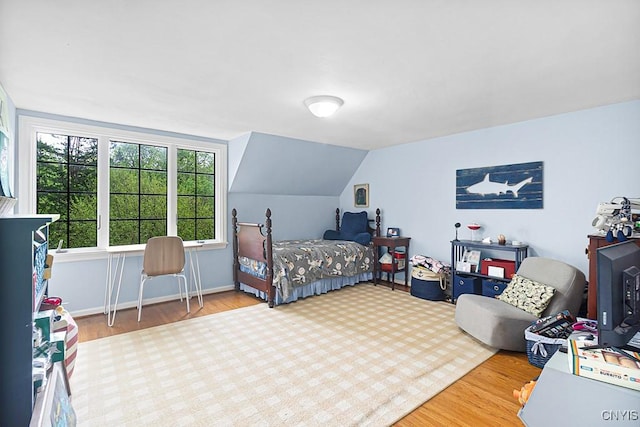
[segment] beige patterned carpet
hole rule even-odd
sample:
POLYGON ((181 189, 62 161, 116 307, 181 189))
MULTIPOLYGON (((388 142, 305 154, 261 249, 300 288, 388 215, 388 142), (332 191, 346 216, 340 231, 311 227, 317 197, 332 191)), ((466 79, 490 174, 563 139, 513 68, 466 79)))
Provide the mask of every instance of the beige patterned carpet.
POLYGON ((362 284, 270 309, 265 303, 80 344, 74 375, 71 379, 73 405, 81 426, 357 426, 387 426, 398 420, 491 356, 496 350, 481 345, 459 331, 453 320, 454 306, 448 303, 422 300, 407 293, 369 284, 362 284))

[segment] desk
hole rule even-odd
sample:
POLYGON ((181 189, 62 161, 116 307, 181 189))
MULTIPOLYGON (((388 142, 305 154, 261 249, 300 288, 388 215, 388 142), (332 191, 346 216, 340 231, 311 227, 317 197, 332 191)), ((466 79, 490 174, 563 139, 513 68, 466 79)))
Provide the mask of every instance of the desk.
POLYGON ((391 275, 391 282, 392 290, 395 290, 395 273, 404 271, 405 275, 405 286, 408 286, 408 267, 409 245, 410 237, 384 237, 378 236, 372 238, 374 249, 374 284, 377 284, 378 280, 378 275, 381 275, 381 265, 379 261, 380 254, 378 249, 383 246, 387 247, 392 258, 391 271, 387 273, 391 275), (397 268, 398 261, 395 256, 396 247, 405 247, 405 254, 404 267, 400 269, 397 268))
POLYGON ((640 392, 630 389, 587 378, 574 375, 569 371, 568 354, 557 351, 547 362, 528 400, 517 415, 527 427, 556 425, 573 426, 604 426, 617 425, 626 426, 637 425, 637 420, 630 421, 629 416, 640 414, 640 392), (623 423, 623 413, 627 417, 623 423))
MULTIPOLYGON (((106 249, 108 256, 108 267, 105 290, 104 308, 104 312, 107 316, 108 326, 113 326, 116 314, 124 267, 125 262, 128 254, 143 254, 147 244, 137 244, 139 245, 111 246, 106 249), (115 299, 112 304, 114 287, 116 290, 115 299)), ((191 298, 192 284, 198 298, 199 306, 203 307, 202 291, 200 274, 199 261, 197 253, 198 248, 202 247, 203 243, 195 241, 188 241, 183 243, 189 262, 191 277, 189 289, 190 293, 186 298, 191 298)))

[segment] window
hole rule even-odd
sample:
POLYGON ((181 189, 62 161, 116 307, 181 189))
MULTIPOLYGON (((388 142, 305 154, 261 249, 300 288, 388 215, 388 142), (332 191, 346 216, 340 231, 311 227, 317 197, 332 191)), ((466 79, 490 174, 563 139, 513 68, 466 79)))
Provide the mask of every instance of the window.
POLYGON ((226 145, 208 141, 202 141, 24 116, 20 116, 18 209, 19 213, 58 213, 61 219, 51 226, 51 241, 54 246, 60 240, 70 253, 96 252, 109 246, 143 244, 150 237, 158 235, 178 235, 186 241, 193 240, 203 241, 206 245, 226 244, 226 145))
POLYGON ((177 222, 179 236, 187 236, 187 240, 203 240, 215 238, 215 229, 214 225, 215 211, 215 153, 183 149, 179 149, 177 166, 178 180, 178 217, 177 222))
POLYGON ((61 218, 50 226, 50 241, 56 243, 61 239, 70 247, 97 247, 97 139, 76 136, 37 132, 37 213, 57 213, 61 218))
POLYGON ((150 237, 167 235, 167 148, 123 142, 111 141, 110 146, 110 208, 109 239, 110 245, 144 244, 150 237))

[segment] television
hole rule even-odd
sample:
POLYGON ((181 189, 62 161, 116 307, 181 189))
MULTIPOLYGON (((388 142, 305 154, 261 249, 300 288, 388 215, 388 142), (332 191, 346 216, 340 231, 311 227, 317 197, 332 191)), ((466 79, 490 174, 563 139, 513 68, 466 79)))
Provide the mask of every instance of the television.
MULTIPOLYGON (((631 240, 599 248, 596 254, 597 280, 598 334, 598 344, 604 346, 624 347, 629 348, 631 340, 640 330, 640 248, 634 241, 631 240)), ((635 339, 632 347, 636 347, 635 339)), ((630 348, 637 351, 637 348, 630 348)))

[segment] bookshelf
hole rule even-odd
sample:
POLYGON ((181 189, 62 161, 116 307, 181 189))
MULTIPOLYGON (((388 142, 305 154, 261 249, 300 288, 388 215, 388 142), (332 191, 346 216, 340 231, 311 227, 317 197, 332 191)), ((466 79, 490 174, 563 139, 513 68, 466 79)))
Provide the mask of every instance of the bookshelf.
POLYGON ((29 426, 35 398, 32 374, 33 342, 33 319, 47 290, 47 283, 43 276, 48 244, 48 225, 58 219, 59 215, 43 215, 12 215, 0 218, 0 293, 5 321, 2 328, 3 359, 4 363, 0 365, 3 379, 0 388, 1 393, 0 398, 5 404, 2 416, 4 425, 29 426))
POLYGON ((483 283, 491 286, 495 283, 501 282, 506 285, 510 281, 509 277, 501 278, 484 274, 477 270, 478 264, 475 271, 470 271, 466 269, 461 270, 461 262, 466 251, 480 251, 479 259, 473 260, 482 263, 481 258, 485 256, 489 253, 507 254, 513 258, 515 271, 517 270, 522 262, 528 255, 528 245, 524 244, 515 244, 510 243, 503 245, 496 243, 485 243, 481 241, 465 240, 453 240, 451 243, 451 259, 453 295, 452 302, 455 302, 458 296, 465 293, 483 294, 483 283))

